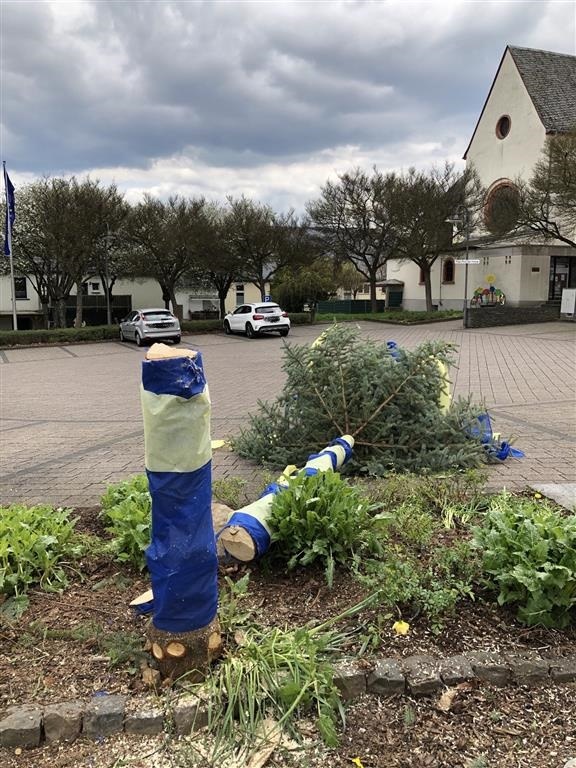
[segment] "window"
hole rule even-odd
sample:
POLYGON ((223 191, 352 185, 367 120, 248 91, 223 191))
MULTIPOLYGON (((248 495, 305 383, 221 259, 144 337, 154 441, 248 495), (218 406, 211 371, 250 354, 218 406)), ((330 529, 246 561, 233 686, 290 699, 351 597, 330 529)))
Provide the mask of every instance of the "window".
POLYGON ((505 256, 505 263, 506 265, 511 264, 512 260, 512 255, 510 254, 506 255, 505 256))
POLYGON ((511 126, 511 121, 510 116, 506 115, 502 115, 498 120, 496 126, 496 134, 498 138, 502 140, 509 134, 511 126))
POLYGON ((236 302, 236 306, 243 305, 245 298, 244 288, 244 284, 236 284, 235 288, 236 296, 235 298, 236 302))
POLYGON ((490 261, 490 257, 488 256, 483 256, 482 259, 482 263, 484 267, 485 267, 489 266, 490 261))
POLYGON ((90 285, 90 289, 92 293, 100 293, 100 282, 91 282, 90 285))
POLYGON ((454 283, 454 260, 451 258, 446 258, 443 263, 443 267, 442 282, 446 284, 447 283, 454 283))
POLYGON ((14 277, 14 291, 15 299, 20 300, 24 300, 28 299, 27 292, 27 281, 25 277, 14 277))
POLYGON ((518 191, 512 182, 503 182, 494 187, 488 194, 484 207, 484 214, 486 226, 491 233, 497 235, 503 235, 509 232, 515 225, 518 219, 519 205, 519 198, 518 191))

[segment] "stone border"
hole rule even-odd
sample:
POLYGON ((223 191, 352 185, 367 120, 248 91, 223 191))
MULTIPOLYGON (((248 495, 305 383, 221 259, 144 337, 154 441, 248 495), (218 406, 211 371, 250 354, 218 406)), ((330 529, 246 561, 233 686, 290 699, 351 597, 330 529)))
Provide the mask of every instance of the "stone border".
MULTIPOLYGON (((420 696, 431 695, 444 688, 472 680, 478 680, 497 686, 514 685, 546 685, 576 682, 576 656, 544 658, 531 653, 515 654, 475 651, 443 658, 420 654, 404 658, 384 658, 374 661, 369 667, 356 661, 341 661, 334 664, 334 681, 345 701, 366 693, 382 696, 403 695, 420 696)), ((206 726, 208 722, 208 707, 205 699, 192 695, 184 695, 167 702, 164 707, 129 700, 127 696, 102 694, 95 696, 86 703, 76 700, 42 707, 32 704, 10 707, 0 721, 0 746, 7 748, 35 748, 44 743, 71 742, 81 736, 96 740, 120 733, 153 736, 167 731, 181 737, 206 726)))

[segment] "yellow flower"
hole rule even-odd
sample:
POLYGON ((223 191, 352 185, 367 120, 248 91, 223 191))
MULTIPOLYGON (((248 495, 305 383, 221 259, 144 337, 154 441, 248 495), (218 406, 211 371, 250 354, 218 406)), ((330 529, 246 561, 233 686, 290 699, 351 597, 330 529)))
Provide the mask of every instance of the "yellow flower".
POLYGON ((396 621, 393 625, 393 629, 396 634, 404 636, 408 634, 410 627, 409 623, 399 620, 401 621, 396 621))
POLYGON ((537 499, 541 499, 542 497, 543 496, 539 493, 537 491, 534 495, 534 498, 537 499))
POLYGON ((364 768, 364 767, 359 757, 354 757, 356 758, 351 758, 352 763, 359 768, 364 768))

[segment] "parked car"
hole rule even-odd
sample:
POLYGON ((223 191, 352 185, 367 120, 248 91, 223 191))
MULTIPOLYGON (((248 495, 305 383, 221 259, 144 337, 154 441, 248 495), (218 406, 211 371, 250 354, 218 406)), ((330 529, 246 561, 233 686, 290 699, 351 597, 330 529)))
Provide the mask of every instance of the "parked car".
POLYGON ((288 335, 290 330, 290 320, 287 314, 277 304, 270 302, 242 304, 233 312, 226 315, 224 319, 224 331, 228 334, 236 332, 245 333, 248 338, 253 338, 262 334, 275 332, 284 337, 288 335))
POLYGON ((135 309, 120 321, 120 341, 134 340, 139 347, 150 341, 172 340, 177 345, 181 340, 181 329, 179 321, 169 310, 162 308, 135 309))

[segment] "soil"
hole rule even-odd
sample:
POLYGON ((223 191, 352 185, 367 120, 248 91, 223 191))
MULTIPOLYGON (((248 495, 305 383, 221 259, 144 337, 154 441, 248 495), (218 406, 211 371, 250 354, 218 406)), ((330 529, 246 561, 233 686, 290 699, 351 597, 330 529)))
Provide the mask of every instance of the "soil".
MULTIPOLYGON (((364 768, 381 766, 456 767, 461 768, 563 766, 568 757, 576 757, 576 688, 571 685, 529 689, 515 686, 500 690, 481 685, 459 690, 450 712, 439 712, 433 699, 365 697, 347 706, 348 724, 338 751, 308 745, 305 757, 278 753, 268 765, 289 766, 352 765, 352 758, 359 757, 364 768)), ((89 698, 95 692, 146 695, 140 672, 147 618, 136 615, 127 603, 150 586, 145 576, 108 560, 94 559, 79 564, 64 594, 31 592, 29 609, 17 623, 0 625, 0 715, 10 704, 47 703, 89 698)), ((508 612, 481 600, 461 603, 455 616, 448 619, 439 634, 421 617, 402 617, 410 623, 409 635, 398 637, 391 626, 399 616, 368 610, 348 621, 348 629, 357 629, 348 650, 352 656, 375 635, 369 629, 378 626, 380 640, 365 648, 366 659, 424 653, 443 657, 469 650, 494 650, 517 653, 530 649, 546 656, 576 654, 576 629, 558 630, 524 627, 508 612)), ((319 568, 283 573, 264 568, 227 565, 221 567, 221 577, 238 578, 250 569, 250 592, 246 602, 262 625, 293 626, 330 619, 365 597, 364 589, 347 574, 339 573, 330 591, 319 568)), ((70 746, 57 745, 17 755, 0 749, 0 764, 28 768, 79 766, 176 766, 177 744, 164 749, 162 739, 136 739, 123 736, 108 740, 106 748, 80 741, 70 746), (147 759, 146 748, 155 755, 147 759), (130 763, 121 762, 130 754, 130 763)), ((97 508, 77 510, 81 530, 102 535, 97 508)))

